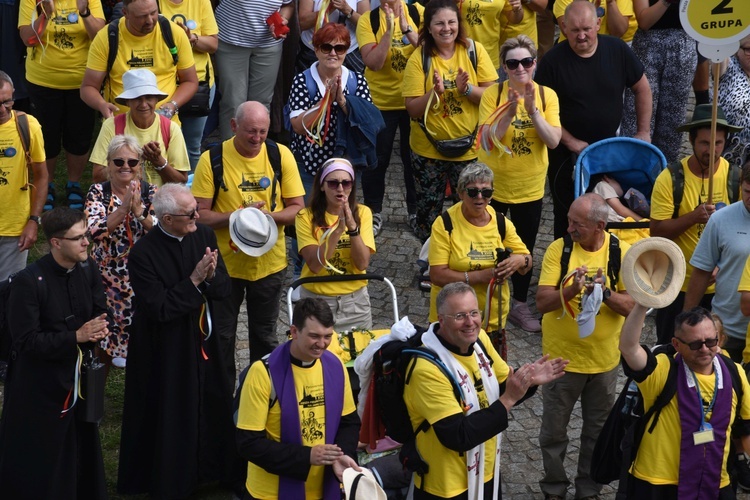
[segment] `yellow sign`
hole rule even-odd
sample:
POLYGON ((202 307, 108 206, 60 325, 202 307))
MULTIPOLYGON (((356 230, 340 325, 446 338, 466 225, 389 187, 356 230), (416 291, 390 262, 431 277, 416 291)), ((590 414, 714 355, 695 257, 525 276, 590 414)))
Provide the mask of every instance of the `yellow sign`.
POLYGON ((750 34, 750 1, 746 0, 683 0, 680 4, 680 17, 683 28, 695 40, 712 45, 722 45, 732 41, 736 41, 750 34))

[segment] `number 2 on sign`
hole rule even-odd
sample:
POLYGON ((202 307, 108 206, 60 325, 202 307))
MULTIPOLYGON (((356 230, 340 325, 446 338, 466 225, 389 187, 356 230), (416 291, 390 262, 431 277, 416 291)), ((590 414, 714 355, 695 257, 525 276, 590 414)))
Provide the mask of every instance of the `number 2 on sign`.
POLYGON ((731 2, 731 0, 721 0, 719 4, 711 10, 711 14, 713 15, 730 14, 735 10, 731 7, 727 7, 731 2))

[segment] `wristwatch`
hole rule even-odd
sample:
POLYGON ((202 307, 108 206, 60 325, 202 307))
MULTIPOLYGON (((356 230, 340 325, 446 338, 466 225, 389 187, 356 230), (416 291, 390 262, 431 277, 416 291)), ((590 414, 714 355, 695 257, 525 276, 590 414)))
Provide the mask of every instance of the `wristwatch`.
POLYGON ((34 215, 30 215, 28 218, 29 221, 33 221, 37 223, 37 225, 40 225, 41 223, 41 217, 39 216, 34 215))
POLYGON ((604 302, 610 299, 611 295, 611 290, 608 288, 604 288, 604 289, 602 293, 602 301, 604 302))
POLYGON ((360 228, 359 226, 353 230, 347 230, 346 233, 348 236, 352 237, 360 235, 360 228))
POLYGON ((412 32, 413 30, 410 24, 405 30, 402 30, 402 34, 406 35, 407 34, 412 32))

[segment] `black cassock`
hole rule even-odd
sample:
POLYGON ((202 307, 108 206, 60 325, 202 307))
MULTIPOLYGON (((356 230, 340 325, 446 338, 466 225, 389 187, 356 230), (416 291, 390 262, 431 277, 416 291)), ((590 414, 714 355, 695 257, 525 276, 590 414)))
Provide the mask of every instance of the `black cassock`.
POLYGON ((196 231, 179 240, 167 234, 157 226, 133 246, 128 263, 129 274, 134 293, 135 309, 129 342, 118 482, 118 491, 130 494, 149 492, 156 497, 182 498, 190 495, 201 481, 226 480, 227 464, 235 457, 234 428, 232 417, 232 391, 218 382, 223 369, 216 354, 218 337, 214 334, 206 339, 207 327, 201 330, 201 315, 205 297, 210 311, 212 302, 230 294, 230 280, 221 256, 214 277, 209 285, 194 286, 188 277, 208 248, 217 249, 214 231, 198 223, 196 231))
POLYGON ((0 430, 0 497, 11 499, 106 499, 106 488, 98 425, 77 420, 76 413, 81 405, 72 404, 79 347, 83 353, 93 350, 94 343, 76 344, 76 332, 84 323, 107 311, 102 281, 96 264, 90 259, 84 265, 89 267, 88 273, 79 263, 70 271, 57 264, 50 253, 33 264, 41 280, 30 270, 19 273, 10 288, 8 320, 13 343, 0 430))

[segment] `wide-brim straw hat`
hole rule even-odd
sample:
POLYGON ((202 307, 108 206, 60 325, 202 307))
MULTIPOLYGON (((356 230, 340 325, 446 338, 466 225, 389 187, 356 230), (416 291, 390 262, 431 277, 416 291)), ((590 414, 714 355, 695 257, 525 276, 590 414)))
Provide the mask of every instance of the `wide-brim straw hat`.
POLYGON ((624 258, 621 271, 623 281, 630 296, 638 303, 644 306, 654 308, 662 308, 671 304, 679 293, 685 279, 686 265, 684 256, 678 245, 669 239, 658 237, 653 237, 640 240, 631 246, 624 258))
POLYGON ((276 244, 278 236, 278 228, 271 216, 256 208, 250 207, 235 211, 230 215, 229 224, 229 231, 231 239, 242 252, 253 257, 260 257, 273 247, 276 244))
POLYGON ((345 493, 346 500, 387 500, 387 496, 379 484, 374 475, 369 469, 363 467, 361 471, 357 471, 351 467, 344 470, 342 477, 345 493))

